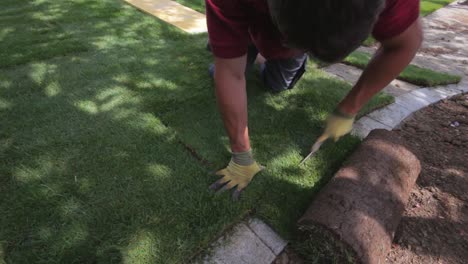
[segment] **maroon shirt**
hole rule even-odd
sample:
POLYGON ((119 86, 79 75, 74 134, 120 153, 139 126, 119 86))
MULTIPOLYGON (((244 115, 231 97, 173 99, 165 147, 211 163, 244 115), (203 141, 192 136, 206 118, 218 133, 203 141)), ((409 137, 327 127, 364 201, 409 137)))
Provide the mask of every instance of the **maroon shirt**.
MULTIPOLYGON (((249 44, 253 43, 265 58, 270 59, 288 58, 299 54, 301 51, 287 48, 282 45, 283 40, 279 32, 274 25, 269 14, 268 5, 266 0, 206 0, 206 12, 210 45, 215 56, 222 58, 235 58, 246 54, 249 44)), ((404 32, 419 16, 419 0, 386 0, 386 6, 384 10, 380 15, 378 20, 373 30, 373 36, 380 41, 394 37, 404 32)))

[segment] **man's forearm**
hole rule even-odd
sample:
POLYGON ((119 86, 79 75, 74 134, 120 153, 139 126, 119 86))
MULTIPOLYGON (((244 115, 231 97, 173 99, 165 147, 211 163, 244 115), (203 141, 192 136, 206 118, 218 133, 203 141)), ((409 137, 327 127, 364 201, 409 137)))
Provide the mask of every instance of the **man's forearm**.
POLYGON ((398 38, 382 44, 364 71, 360 78, 351 91, 339 105, 338 108, 345 113, 356 114, 373 96, 384 88, 401 73, 414 57, 421 43, 422 39, 421 30, 419 22, 415 22, 415 24, 410 27, 408 31, 398 38))
POLYGON ((231 60, 215 59, 215 71, 216 95, 219 109, 221 113, 226 131, 229 137, 232 152, 243 152, 249 150, 250 146, 248 130, 247 100, 245 74, 244 76, 245 66, 245 56, 241 58, 231 60))

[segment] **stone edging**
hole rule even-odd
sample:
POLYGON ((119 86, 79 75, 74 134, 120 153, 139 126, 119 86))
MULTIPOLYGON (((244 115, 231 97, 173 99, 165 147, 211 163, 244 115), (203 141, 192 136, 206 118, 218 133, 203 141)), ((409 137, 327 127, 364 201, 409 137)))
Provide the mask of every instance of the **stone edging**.
POLYGON ((420 109, 435 103, 446 98, 454 96, 468 91, 468 83, 457 84, 432 88, 421 88, 399 96, 395 97, 395 102, 381 109, 372 112, 361 118, 355 123, 351 134, 357 136, 362 139, 366 137, 372 129, 384 129, 391 130, 397 127, 405 119, 420 109))
POLYGON ((273 262, 279 254, 283 251, 287 244, 273 229, 260 220, 255 218, 253 218, 236 225, 233 229, 210 246, 215 249, 212 253, 205 257, 202 263, 231 264, 242 263, 269 264, 273 262))

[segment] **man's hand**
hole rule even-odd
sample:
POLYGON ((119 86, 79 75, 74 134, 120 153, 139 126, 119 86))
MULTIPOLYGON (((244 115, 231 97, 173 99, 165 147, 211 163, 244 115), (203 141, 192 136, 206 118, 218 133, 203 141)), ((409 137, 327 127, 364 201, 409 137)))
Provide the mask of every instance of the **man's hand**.
POLYGON ((232 196, 234 200, 238 200, 241 193, 247 186, 251 181, 256 174, 264 169, 264 167, 255 162, 251 165, 245 166, 240 165, 231 160, 228 166, 225 168, 216 172, 216 175, 223 176, 209 187, 213 190, 219 190, 221 192, 232 189, 236 186, 236 190, 234 191, 232 196))
POLYGON ((337 110, 329 116, 327 120, 327 125, 324 133, 322 137, 332 138, 336 141, 337 141, 343 136, 349 133, 352 129, 355 118, 355 115, 351 115, 343 114, 337 110))

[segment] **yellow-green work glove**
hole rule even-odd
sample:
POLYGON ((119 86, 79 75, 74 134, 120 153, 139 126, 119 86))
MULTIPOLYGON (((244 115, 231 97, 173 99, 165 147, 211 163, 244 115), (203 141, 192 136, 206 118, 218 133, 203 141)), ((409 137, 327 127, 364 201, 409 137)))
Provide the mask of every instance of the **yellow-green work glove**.
POLYGON ((355 115, 351 115, 343 113, 337 110, 336 110, 328 117, 327 121, 327 125, 325 131, 323 135, 334 139, 335 143, 337 141, 343 136, 351 132, 355 118, 355 115))
POLYGON ((234 153, 232 159, 227 167, 216 172, 216 176, 217 175, 222 177, 210 186, 210 189, 221 192, 235 188, 236 188, 232 196, 234 200, 239 199, 240 194, 247 186, 251 181, 256 174, 265 168, 254 161, 251 155, 251 151, 243 153, 234 153), (249 155, 251 156, 247 160, 243 159, 239 159, 236 155, 249 155), (238 164, 239 162, 243 164, 251 164, 249 165, 242 165, 238 164))

